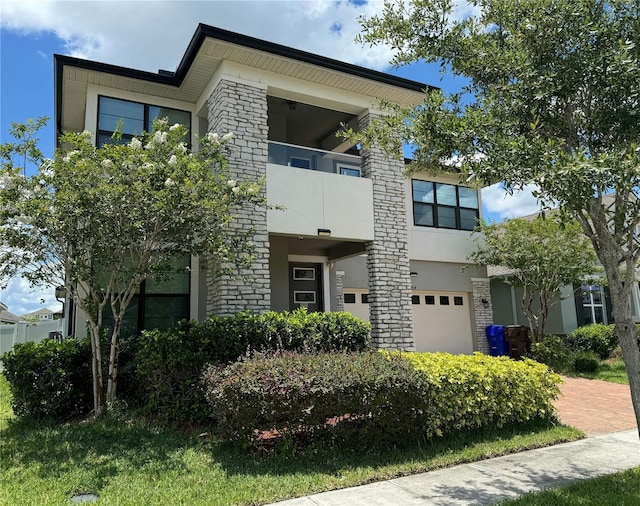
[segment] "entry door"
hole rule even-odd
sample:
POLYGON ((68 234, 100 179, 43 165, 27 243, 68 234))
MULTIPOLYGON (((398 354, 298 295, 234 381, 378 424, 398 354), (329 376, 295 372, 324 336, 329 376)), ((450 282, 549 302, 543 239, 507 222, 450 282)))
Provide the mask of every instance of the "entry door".
POLYGON ((293 310, 302 307, 307 307, 309 312, 323 311, 322 276, 322 264, 312 263, 289 262, 290 309, 293 310))

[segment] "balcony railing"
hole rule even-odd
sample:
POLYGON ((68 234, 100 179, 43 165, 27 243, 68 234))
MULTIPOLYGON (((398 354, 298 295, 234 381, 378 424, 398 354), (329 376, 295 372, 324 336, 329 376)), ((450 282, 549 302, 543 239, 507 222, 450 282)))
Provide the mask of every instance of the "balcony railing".
POLYGON ((268 162, 272 164, 288 166, 303 169, 351 176, 360 177, 361 160, 358 156, 326 151, 305 147, 287 144, 273 141, 269 141, 268 146, 268 162))

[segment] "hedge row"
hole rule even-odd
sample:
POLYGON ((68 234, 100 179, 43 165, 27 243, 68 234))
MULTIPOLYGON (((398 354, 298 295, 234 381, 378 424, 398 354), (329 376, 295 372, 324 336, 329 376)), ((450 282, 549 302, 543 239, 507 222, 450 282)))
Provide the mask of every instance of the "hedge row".
POLYGON ((176 329, 167 331, 145 331, 135 343, 130 344, 129 359, 135 366, 132 370, 133 379, 128 373, 123 379, 136 388, 130 389, 125 386, 122 391, 129 399, 138 401, 146 411, 168 420, 179 421, 201 421, 207 419, 208 411, 200 383, 202 373, 206 365, 232 362, 251 351, 288 350, 299 351, 362 351, 370 346, 370 325, 347 312, 309 313, 304 308, 291 312, 269 312, 262 314, 244 312, 231 316, 212 317, 203 322, 185 322, 176 329))
POLYGON ((257 445, 261 434, 274 430, 284 435, 302 432, 312 438, 331 436, 354 444, 354 436, 363 442, 406 441, 409 434, 429 438, 450 432, 492 425, 498 427, 507 424, 554 416, 552 401, 558 396, 560 377, 541 364, 528 360, 514 362, 505 357, 488 357, 483 355, 457 356, 442 353, 432 354, 409 353, 387 354, 372 351, 360 354, 339 353, 310 355, 296 354, 261 355, 244 359, 227 366, 209 367, 204 376, 206 395, 214 419, 218 421, 222 436, 230 440, 242 440, 257 445))
POLYGON ((564 341, 567 347, 574 351, 587 351, 595 353, 601 359, 607 359, 618 344, 618 340, 616 335, 614 325, 594 324, 590 324, 576 329, 568 334, 564 341))
POLYGON ((5 374, 12 392, 12 406, 14 413, 18 417, 28 415, 38 418, 51 418, 61 420, 89 413, 93 407, 90 344, 88 339, 79 340, 69 339, 59 342, 47 339, 38 344, 31 342, 15 344, 13 351, 3 354, 2 359, 5 374))

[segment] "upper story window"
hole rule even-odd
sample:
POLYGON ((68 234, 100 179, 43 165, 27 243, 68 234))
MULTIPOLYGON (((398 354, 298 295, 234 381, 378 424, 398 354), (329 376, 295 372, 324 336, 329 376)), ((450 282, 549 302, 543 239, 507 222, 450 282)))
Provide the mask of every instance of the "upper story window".
POLYGON ((190 142, 191 120, 191 112, 164 107, 108 97, 99 96, 98 107, 98 122, 97 145, 113 142, 111 137, 118 126, 122 129, 122 142, 127 142, 135 136, 140 134, 144 131, 151 131, 155 119, 168 118, 169 126, 178 123, 184 125, 188 130, 186 142, 190 142))
POLYGON ((466 187, 420 180, 412 180, 412 192, 414 225, 421 226, 465 230, 473 230, 477 225, 479 217, 479 208, 477 191, 466 187))

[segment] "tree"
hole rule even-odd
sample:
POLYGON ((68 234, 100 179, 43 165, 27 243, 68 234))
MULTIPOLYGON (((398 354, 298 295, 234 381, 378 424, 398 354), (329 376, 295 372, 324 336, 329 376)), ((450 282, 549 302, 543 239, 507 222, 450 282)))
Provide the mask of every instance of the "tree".
MULTIPOLYGON (((162 277, 178 253, 214 258, 214 264, 227 269, 251 262, 250 230, 244 236, 228 227, 233 206, 265 204, 261 182, 238 182, 229 177, 224 153, 232 136, 210 133, 198 139, 199 151, 191 153, 184 141, 187 131, 182 125, 168 126, 166 121, 156 121, 153 131, 127 141, 116 135, 111 143, 95 148, 89 132, 64 134, 52 160, 44 159, 39 151, 25 148, 21 141, 3 146, 0 174, 0 274, 5 280, 20 273, 34 285, 64 286, 75 304, 86 314, 93 353, 94 401, 96 416, 102 413, 105 403, 116 398, 121 325, 125 312, 141 282, 149 277, 162 277), (105 394, 100 343, 106 313, 114 318, 110 340, 107 389, 105 394), (23 170, 27 163, 36 166, 36 173, 29 177, 23 170)), ((40 121, 12 127, 18 132, 30 131, 29 140, 34 139, 40 121)))
POLYGON ((565 219, 576 219, 590 240, 607 277, 615 325, 629 377, 636 418, 640 422, 640 353, 637 329, 633 321, 629 302, 640 252, 637 230, 640 222, 640 50, 640 3, 616 0, 474 0, 470 17, 456 18, 451 0, 411 0, 386 3, 383 15, 362 20, 361 41, 372 44, 387 43, 397 50, 393 63, 399 65, 417 61, 440 62, 442 71, 468 79, 468 86, 459 94, 428 92, 422 105, 414 109, 390 108, 390 114, 356 137, 364 144, 375 138, 394 154, 404 141, 416 146, 414 169, 439 171, 457 168, 473 183, 481 185, 502 181, 509 191, 530 184, 537 185, 537 195, 543 204, 558 203, 565 219))
POLYGON ((540 216, 534 219, 513 219, 501 224, 482 224, 479 230, 481 237, 475 239, 479 247, 468 258, 476 264, 502 266, 508 268, 512 284, 523 289, 521 308, 527 318, 533 339, 541 341, 544 337, 545 325, 551 305, 559 300, 558 296, 562 287, 582 280, 596 270, 596 261, 592 246, 577 222, 562 223, 555 219, 540 216))

